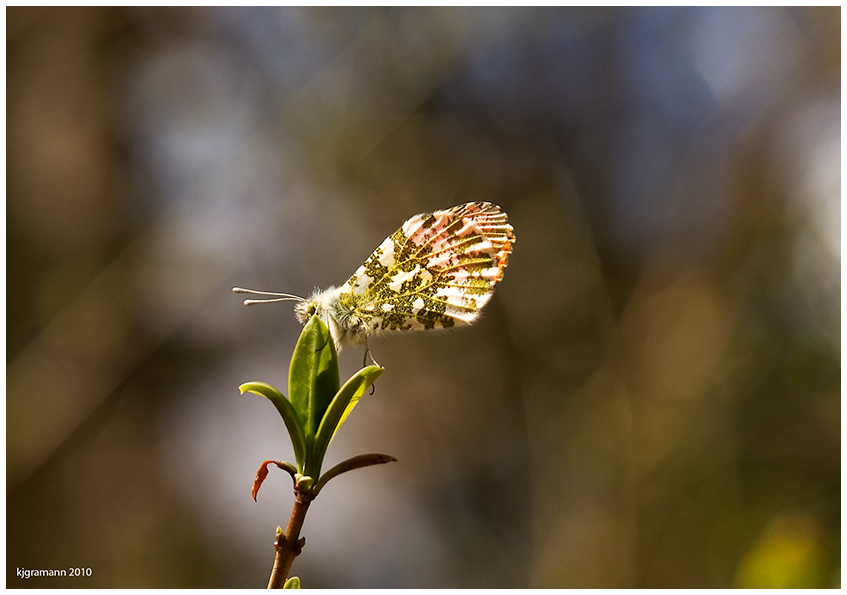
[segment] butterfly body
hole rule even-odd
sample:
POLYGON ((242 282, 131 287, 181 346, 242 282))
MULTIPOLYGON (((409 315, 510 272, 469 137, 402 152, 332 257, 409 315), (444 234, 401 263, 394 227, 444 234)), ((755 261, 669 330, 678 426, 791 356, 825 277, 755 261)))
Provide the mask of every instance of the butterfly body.
POLYGON ((343 286, 316 291, 307 299, 299 301, 295 309, 298 320, 304 323, 315 313, 326 322, 339 352, 344 346, 367 343, 368 337, 391 331, 449 328, 473 322, 492 295, 496 283, 501 279, 515 240, 513 230, 505 213, 492 203, 467 203, 450 209, 417 215, 406 221, 401 228, 384 240, 343 286))
POLYGON ((296 317, 303 325, 316 313, 326 324, 339 352, 345 345, 365 344, 367 337, 367 327, 361 316, 357 315, 355 303, 352 303, 348 296, 343 294, 342 288, 332 286, 324 290, 317 290, 303 301, 298 303, 295 308, 296 317))

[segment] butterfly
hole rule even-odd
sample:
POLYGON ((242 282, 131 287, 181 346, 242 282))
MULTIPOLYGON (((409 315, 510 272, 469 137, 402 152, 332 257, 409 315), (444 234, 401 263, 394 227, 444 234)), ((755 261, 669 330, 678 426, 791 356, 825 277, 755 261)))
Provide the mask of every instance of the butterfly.
POLYGON ((342 286, 317 290, 307 298, 284 293, 258 291, 235 287, 233 292, 269 296, 264 299, 246 299, 245 305, 283 301, 296 301, 295 312, 298 320, 304 324, 315 314, 326 323, 338 352, 345 346, 366 345, 368 338, 387 332, 446 328, 473 323, 492 295, 496 284, 501 280, 515 241, 514 231, 501 207, 485 202, 471 202, 444 210, 415 215, 381 243, 370 256, 342 286))

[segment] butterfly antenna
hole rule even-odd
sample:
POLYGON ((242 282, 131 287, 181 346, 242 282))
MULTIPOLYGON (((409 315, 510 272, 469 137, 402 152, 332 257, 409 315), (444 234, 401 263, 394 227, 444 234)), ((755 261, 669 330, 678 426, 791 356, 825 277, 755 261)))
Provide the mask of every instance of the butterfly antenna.
POLYGON ((233 287, 232 290, 234 293, 259 295, 264 296, 275 296, 270 298, 260 299, 248 299, 244 300, 244 305, 251 305, 265 303, 270 303, 288 301, 295 301, 302 302, 306 300, 302 297, 291 294, 275 292, 253 290, 239 287, 233 287))

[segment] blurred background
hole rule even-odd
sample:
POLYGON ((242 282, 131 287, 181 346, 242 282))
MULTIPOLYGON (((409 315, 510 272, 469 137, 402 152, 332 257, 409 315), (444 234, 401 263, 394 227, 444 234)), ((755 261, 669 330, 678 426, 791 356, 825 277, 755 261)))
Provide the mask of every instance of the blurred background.
MULTIPOLYGON (((263 459, 294 459, 284 426, 270 403, 236 388, 255 379, 286 389, 288 361, 300 331, 289 303, 245 309, 232 285, 296 293, 343 283, 381 241, 412 215, 471 201, 492 201, 508 212, 517 239, 506 276, 476 325, 452 332, 398 335, 370 343, 386 372, 329 449, 327 466, 365 451, 391 454, 400 461, 334 479, 311 507, 303 532, 308 542, 293 569, 307 587, 839 587, 841 546, 840 269, 841 8, 338 9, 320 8, 7 8, 6 405, 6 562, 9 587, 265 587, 271 570, 275 528, 287 523, 293 500, 289 476, 273 469, 255 504, 249 496, 253 477, 263 459), (20 579, 16 570, 91 567, 89 578, 20 579)), ((362 352, 341 354, 343 378, 360 367, 362 352)))

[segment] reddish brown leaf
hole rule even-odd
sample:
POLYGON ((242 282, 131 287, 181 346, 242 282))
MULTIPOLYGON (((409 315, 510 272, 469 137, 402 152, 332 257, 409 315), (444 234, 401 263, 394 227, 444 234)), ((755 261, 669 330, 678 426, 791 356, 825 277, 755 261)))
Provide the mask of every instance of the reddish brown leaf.
POLYGON ((259 489, 266 478, 269 472, 268 465, 276 462, 271 460, 267 460, 262 463, 259 468, 254 479, 252 490, 252 498, 256 501, 257 494, 259 489))

